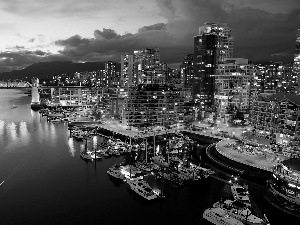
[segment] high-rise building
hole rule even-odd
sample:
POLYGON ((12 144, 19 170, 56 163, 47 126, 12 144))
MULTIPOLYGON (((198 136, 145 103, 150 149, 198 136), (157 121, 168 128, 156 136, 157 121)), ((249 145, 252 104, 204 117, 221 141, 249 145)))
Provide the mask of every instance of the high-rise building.
POLYGON ((252 99, 251 97, 252 91, 253 79, 256 73, 256 69, 254 65, 250 64, 247 59, 239 58, 230 58, 225 60, 224 64, 219 64, 215 75, 213 75, 215 78, 215 105, 218 117, 219 117, 226 122, 233 114, 233 112, 241 112, 245 114, 249 114, 250 103, 252 99))
POLYGON ((155 73, 155 69, 157 68, 157 70, 161 70, 159 65, 160 63, 160 56, 159 49, 157 48, 146 48, 146 49, 134 51, 134 73, 137 78, 137 82, 136 84, 146 83, 150 83, 153 79, 153 73, 155 73))
POLYGON ((141 84, 139 85, 130 87, 128 101, 125 108, 123 112, 124 123, 130 126, 138 127, 161 126, 166 126, 178 123, 184 122, 184 101, 185 97, 181 94, 182 90, 175 87, 171 85, 157 84, 141 84))
POLYGON ((212 76, 216 71, 217 65, 224 62, 225 58, 233 58, 233 37, 231 37, 231 31, 226 24, 222 23, 206 23, 199 28, 199 34, 194 37, 194 62, 193 83, 192 92, 193 98, 201 103, 201 109, 199 110, 207 111, 212 109, 214 98, 214 80, 212 76))
POLYGON ((297 78, 298 88, 298 93, 300 93, 300 29, 297 30, 296 39, 296 45, 294 55, 294 59, 293 70, 294 74, 297 78))
POLYGON ((134 59, 133 55, 125 54, 123 55, 121 55, 121 85, 122 87, 126 87, 136 83, 136 80, 134 76, 134 59))
POLYGON ((180 65, 180 74, 181 80, 185 87, 192 87, 193 79, 193 70, 194 54, 188 54, 180 65))
POLYGON ((118 82, 116 76, 116 63, 111 61, 109 61, 105 63, 105 75, 107 82, 107 87, 110 88, 114 87, 118 82))

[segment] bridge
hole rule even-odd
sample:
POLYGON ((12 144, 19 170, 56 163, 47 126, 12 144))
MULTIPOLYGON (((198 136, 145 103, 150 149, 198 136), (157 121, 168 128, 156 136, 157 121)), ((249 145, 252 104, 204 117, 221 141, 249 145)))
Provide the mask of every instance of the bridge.
POLYGON ((32 84, 26 81, 22 81, 20 82, 17 81, 13 82, 9 81, 5 82, 4 81, 0 81, 0 89, 9 89, 30 88, 32 87, 32 84))

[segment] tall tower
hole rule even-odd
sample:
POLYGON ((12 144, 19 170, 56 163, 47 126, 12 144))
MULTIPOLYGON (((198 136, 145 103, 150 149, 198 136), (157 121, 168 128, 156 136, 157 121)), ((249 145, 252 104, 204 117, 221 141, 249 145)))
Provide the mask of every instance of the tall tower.
POLYGON ((120 82, 122 87, 125 87, 130 86, 130 85, 135 83, 133 73, 133 55, 125 54, 123 55, 121 55, 121 78, 120 82))
POLYGON ((193 69, 194 55, 192 54, 188 54, 180 65, 180 76, 182 84, 184 84, 185 87, 191 87, 193 82, 193 69))
POLYGON ((206 23, 199 28, 199 34, 194 37, 194 69, 193 78, 192 95, 195 100, 200 103, 200 110, 206 111, 208 110, 212 110, 214 98, 214 80, 212 76, 216 71, 217 65, 225 62, 225 58, 233 58, 233 37, 231 37, 231 31, 225 23, 206 23))
POLYGON ((146 79, 147 81, 147 77, 152 77, 153 72, 154 72, 156 67, 159 67, 160 61, 160 57, 159 48, 146 48, 146 49, 134 51, 134 73, 137 78, 137 84, 144 83, 146 79))
POLYGON ((297 80, 298 86, 298 93, 300 93, 300 29, 297 30, 296 39, 296 46, 294 54, 294 59, 293 70, 294 76, 297 78, 298 82, 297 80))
POLYGON ((107 84, 108 88, 112 88, 115 84, 117 82, 116 79, 116 63, 111 61, 109 61, 105 63, 105 73, 107 80, 107 84))
POLYGON ((40 102, 40 98, 38 90, 39 83, 39 79, 37 78, 32 78, 32 99, 31 103, 34 104, 39 104, 40 102))

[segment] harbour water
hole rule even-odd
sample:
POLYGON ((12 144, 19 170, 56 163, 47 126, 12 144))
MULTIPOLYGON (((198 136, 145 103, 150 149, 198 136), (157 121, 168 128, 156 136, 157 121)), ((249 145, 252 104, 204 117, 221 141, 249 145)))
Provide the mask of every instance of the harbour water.
MULTIPOLYGON (((67 123, 50 123, 38 113, 30 109, 30 98, 20 90, 2 89, 0 93, 0 183, 2 182, 0 189, 0 224, 108 224, 193 224, 212 224, 201 217, 204 210, 220 199, 230 195, 230 188, 228 184, 222 181, 222 175, 217 173, 216 178, 203 179, 197 183, 188 184, 178 189, 173 189, 163 185, 151 177, 146 178, 152 186, 157 186, 166 192, 166 199, 159 199, 152 201, 145 200, 129 189, 127 184, 109 177, 106 172, 113 164, 120 163, 125 160, 124 156, 112 157, 96 162, 86 162, 79 157, 79 150, 85 147, 85 142, 77 141, 70 137, 67 128, 67 123)), ((279 221, 299 221, 299 219, 283 212, 268 203, 264 197, 265 187, 254 183, 249 183, 249 191, 258 206, 267 216, 271 224, 280 224, 279 221)), ((99 136, 93 138, 88 141, 89 148, 108 140, 99 136)))

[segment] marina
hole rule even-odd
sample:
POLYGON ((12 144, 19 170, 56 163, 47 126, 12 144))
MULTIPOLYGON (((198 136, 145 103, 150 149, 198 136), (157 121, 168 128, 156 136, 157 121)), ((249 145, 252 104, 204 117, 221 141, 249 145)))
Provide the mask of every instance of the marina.
MULTIPOLYGON (((132 210, 136 212, 136 221, 142 221, 149 213, 153 216, 146 221, 152 224, 159 220, 174 224, 192 223, 199 220, 203 224, 212 224, 208 221, 197 216, 222 198, 232 197, 229 180, 231 176, 213 167, 209 169, 210 175, 205 178, 200 169, 205 164, 209 165, 209 161, 204 158, 201 164, 196 162, 189 164, 185 164, 185 155, 176 150, 169 159, 171 168, 160 167, 159 163, 151 162, 151 154, 146 162, 145 151, 133 146, 134 151, 123 151, 130 142, 128 138, 121 141, 108 134, 91 133, 82 141, 72 137, 72 130, 68 130, 68 122, 51 123, 47 121, 47 116, 42 116, 39 112, 31 111, 27 101, 31 101, 25 95, 17 108, 13 110, 14 114, 9 111, 3 113, 0 124, 3 129, 1 145, 2 153, 0 160, 0 179, 6 182, 1 182, 0 195, 2 205, 0 209, 4 214, 0 219, 0 223, 7 224, 9 220, 15 224, 42 222, 40 224, 47 224, 81 222, 87 224, 92 224, 94 220, 88 219, 90 214, 100 210, 103 214, 101 219, 104 224, 118 224, 123 223, 134 224, 127 216, 132 210), (131 165, 143 174, 142 180, 150 186, 158 198, 144 201, 144 198, 131 189, 119 173, 115 173, 116 178, 108 173, 116 165, 131 165), (198 172, 202 179, 193 182, 191 178, 184 180, 184 174, 177 171, 178 164, 198 172), (102 160, 83 160, 80 153, 84 153, 86 149, 90 152, 102 154, 102 160), (25 204, 32 206, 32 202, 39 202, 39 208, 21 207, 25 204), (18 110, 29 108, 29 114, 18 114, 18 110), (119 155, 109 151, 111 146, 119 151, 119 155), (80 208, 81 213, 74 214, 69 212, 80 208), (115 221, 114 216, 116 212, 122 220, 115 221), (22 194, 17 191, 20 184, 23 188, 22 194), (163 193, 164 198, 159 198, 159 193, 163 193), (14 213, 18 213, 19 217, 13 217, 14 213), (45 189, 47 189, 47 195, 43 194, 45 189), (63 219, 58 216, 64 214, 63 219), (107 156, 103 155, 105 149, 107 156), (10 165, 4 164, 9 161, 10 165), (21 151, 19 146, 23 146, 21 151), (64 182, 67 178, 68 182, 64 182)), ((278 213, 275 207, 264 207, 268 203, 264 196, 265 186, 249 184, 250 194, 259 208, 267 215, 271 223, 287 215, 278 213)))

